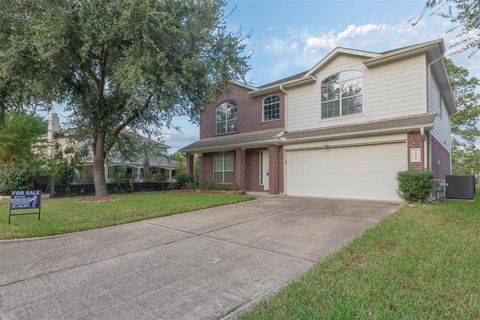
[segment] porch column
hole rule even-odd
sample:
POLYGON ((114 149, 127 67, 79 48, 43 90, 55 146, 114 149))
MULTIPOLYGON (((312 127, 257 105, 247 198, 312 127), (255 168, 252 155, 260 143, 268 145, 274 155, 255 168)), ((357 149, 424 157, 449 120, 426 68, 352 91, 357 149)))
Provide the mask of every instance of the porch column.
POLYGON ((190 153, 187 153, 186 156, 186 174, 193 176, 194 174, 194 155, 190 153))
POLYGON ((238 189, 241 190, 245 190, 245 149, 239 148, 235 150, 235 183, 238 189))
POLYGON ((279 175, 280 169, 279 171, 280 166, 279 159, 279 145, 272 145, 268 147, 269 159, 269 171, 268 175, 269 185, 269 194, 279 194, 280 190, 279 185, 280 173, 279 175))

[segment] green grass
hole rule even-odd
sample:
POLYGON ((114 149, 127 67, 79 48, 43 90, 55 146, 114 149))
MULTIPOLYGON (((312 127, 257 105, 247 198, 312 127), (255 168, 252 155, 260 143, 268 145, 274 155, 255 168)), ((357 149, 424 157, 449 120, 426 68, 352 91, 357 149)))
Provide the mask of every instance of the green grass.
POLYGON ((480 319, 480 192, 475 202, 461 201, 451 201, 441 204, 405 206, 391 216, 383 220, 375 227, 367 231, 337 253, 316 265, 304 275, 284 288, 274 297, 262 303, 250 312, 239 318, 244 320, 249 319, 480 319))
POLYGON ((151 218, 165 216, 195 210, 254 199, 254 197, 246 195, 203 193, 140 193, 112 196, 118 201, 102 202, 96 203, 88 200, 93 199, 85 197, 48 199, 43 198, 41 220, 37 222, 37 215, 12 217, 12 223, 8 225, 8 216, 9 200, 0 200, 0 239, 22 238, 55 235, 115 225, 151 218))

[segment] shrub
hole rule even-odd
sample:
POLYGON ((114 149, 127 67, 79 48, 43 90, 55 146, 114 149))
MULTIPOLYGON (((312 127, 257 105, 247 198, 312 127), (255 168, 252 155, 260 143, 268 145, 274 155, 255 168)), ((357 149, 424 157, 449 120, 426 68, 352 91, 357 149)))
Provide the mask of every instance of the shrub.
POLYGON ((198 184, 195 182, 188 182, 190 183, 186 183, 184 189, 189 190, 196 190, 198 188, 198 184))
POLYGON ((405 200, 409 202, 418 202, 425 201, 430 194, 432 189, 432 183, 433 175, 431 171, 424 171, 420 172, 414 171, 404 171, 398 173, 397 177, 399 189, 398 191, 400 196, 405 200))
POLYGON ((234 184, 223 184, 211 182, 205 182, 200 185, 200 189, 205 190, 219 190, 232 191, 237 189, 236 185, 234 184))
POLYGON ((30 169, 25 167, 24 168, 20 167, 18 168, 14 167, 8 170, 0 171, 0 193, 4 194, 8 194, 14 190, 22 190, 29 189, 33 188, 33 181, 34 175, 30 169))
POLYGON ((187 185, 193 182, 193 178, 189 175, 184 173, 180 173, 174 176, 174 182, 170 184, 169 189, 185 189, 187 185))
POLYGON ((58 165, 57 166, 53 171, 54 175, 54 179, 56 184, 69 185, 73 183, 77 178, 77 174, 75 168, 67 162, 63 162, 58 165))

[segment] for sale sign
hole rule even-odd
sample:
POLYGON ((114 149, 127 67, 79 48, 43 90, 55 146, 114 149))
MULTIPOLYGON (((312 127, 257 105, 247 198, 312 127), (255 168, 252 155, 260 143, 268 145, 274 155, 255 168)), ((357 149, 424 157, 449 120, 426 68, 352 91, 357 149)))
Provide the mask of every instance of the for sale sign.
POLYGON ((40 208, 41 202, 41 191, 36 190, 34 191, 15 191, 11 192, 11 197, 10 201, 12 210, 21 209, 33 209, 40 208))
POLYGON ((27 190, 25 191, 12 191, 11 193, 10 202, 9 219, 8 223, 10 224, 11 216, 20 215, 38 214, 38 220, 40 220, 41 202, 42 193, 38 190, 27 190), (36 212, 25 213, 21 213, 11 214, 12 210, 21 210, 24 209, 38 209, 38 213, 36 212))

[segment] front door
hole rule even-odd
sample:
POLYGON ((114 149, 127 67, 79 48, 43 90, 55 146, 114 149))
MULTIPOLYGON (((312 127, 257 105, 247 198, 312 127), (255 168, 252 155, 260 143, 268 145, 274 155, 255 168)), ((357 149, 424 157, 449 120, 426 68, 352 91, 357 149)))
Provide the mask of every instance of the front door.
POLYGON ((268 180, 269 169, 268 150, 264 150, 266 151, 260 151, 260 185, 264 187, 263 188, 264 190, 268 190, 269 186, 269 178, 268 180))

